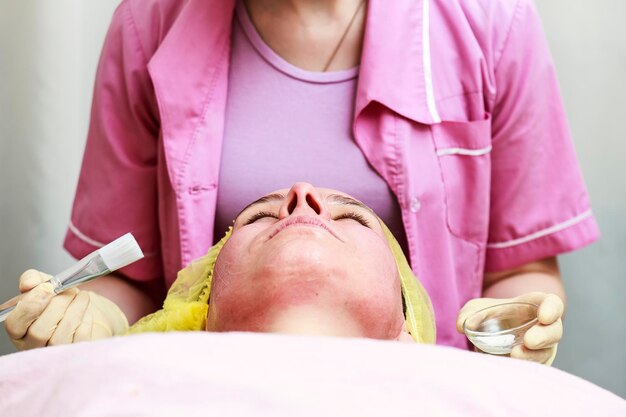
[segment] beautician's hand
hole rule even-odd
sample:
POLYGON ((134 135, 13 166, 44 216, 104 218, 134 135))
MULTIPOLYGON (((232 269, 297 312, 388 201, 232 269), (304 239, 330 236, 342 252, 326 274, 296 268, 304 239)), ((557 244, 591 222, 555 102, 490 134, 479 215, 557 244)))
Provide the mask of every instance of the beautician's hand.
POLYGON ((104 338, 124 334, 128 328, 128 322, 126 317, 116 304, 104 297, 90 291, 82 291, 76 288, 72 288, 57 295, 53 293, 52 284, 48 283, 51 276, 35 270, 28 270, 20 276, 19 287, 21 292, 28 292, 6 319, 5 328, 14 345, 20 350, 30 349, 50 345, 57 345, 104 338))
POLYGON ((553 363, 557 350, 557 346, 562 337, 563 330, 561 318, 564 310, 564 304, 559 296, 538 292, 533 292, 509 299, 479 298, 468 301, 458 314, 456 326, 458 332, 463 333, 463 324, 465 319, 478 310, 494 305, 510 302, 527 302, 539 306, 538 313, 538 323, 529 329, 524 336, 523 345, 514 346, 510 357, 533 361, 549 365, 553 363))

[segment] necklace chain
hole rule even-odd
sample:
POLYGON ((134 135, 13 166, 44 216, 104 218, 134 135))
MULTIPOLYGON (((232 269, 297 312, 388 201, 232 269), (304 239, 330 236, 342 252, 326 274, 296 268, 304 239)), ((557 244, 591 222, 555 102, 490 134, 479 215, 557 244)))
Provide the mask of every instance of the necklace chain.
POLYGON ((359 12, 363 6, 366 0, 361 0, 352 17, 337 44, 334 50, 323 69, 323 72, 326 72, 332 63, 339 50, 342 45, 354 22, 359 12))

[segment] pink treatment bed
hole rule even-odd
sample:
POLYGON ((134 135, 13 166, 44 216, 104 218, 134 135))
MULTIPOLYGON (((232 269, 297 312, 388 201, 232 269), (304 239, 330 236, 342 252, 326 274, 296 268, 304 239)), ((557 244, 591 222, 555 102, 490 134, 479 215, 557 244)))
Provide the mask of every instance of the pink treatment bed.
POLYGON ((626 401, 591 383, 556 369, 531 363, 434 346, 367 340, 305 337, 241 333, 221 334, 197 333, 150 334, 20 352, 0 357, 0 416, 269 416, 508 416, 583 416, 626 417, 626 401))

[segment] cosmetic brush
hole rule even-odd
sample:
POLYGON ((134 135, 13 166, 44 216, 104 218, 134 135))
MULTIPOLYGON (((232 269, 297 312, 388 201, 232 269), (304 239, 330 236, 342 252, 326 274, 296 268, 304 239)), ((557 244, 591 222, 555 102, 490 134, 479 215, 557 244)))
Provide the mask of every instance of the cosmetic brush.
MULTIPOLYGON (((144 257, 142 251, 131 233, 128 233, 86 256, 69 268, 54 276, 49 281, 53 287, 54 293, 58 294, 68 289, 90 281, 101 276, 105 275, 130 264, 144 257)), ((3 322, 10 312, 15 308, 17 304, 27 293, 23 293, 11 299, 0 305, 0 322, 3 322)))

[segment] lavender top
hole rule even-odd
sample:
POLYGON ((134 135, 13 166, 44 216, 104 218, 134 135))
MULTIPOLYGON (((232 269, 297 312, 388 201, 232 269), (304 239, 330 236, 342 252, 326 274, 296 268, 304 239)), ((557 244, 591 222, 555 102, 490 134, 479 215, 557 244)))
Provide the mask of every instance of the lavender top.
POLYGON ((250 19, 243 4, 239 1, 233 26, 232 49, 224 137, 217 204, 215 240, 219 240, 240 210, 252 201, 274 190, 290 187, 296 181, 306 181, 318 187, 333 188, 347 193, 367 204, 379 215, 398 239, 406 253, 406 239, 396 198, 385 182, 370 165, 353 139, 352 126, 358 67, 340 71, 326 72, 307 71, 290 64, 274 52, 260 37, 250 19))

